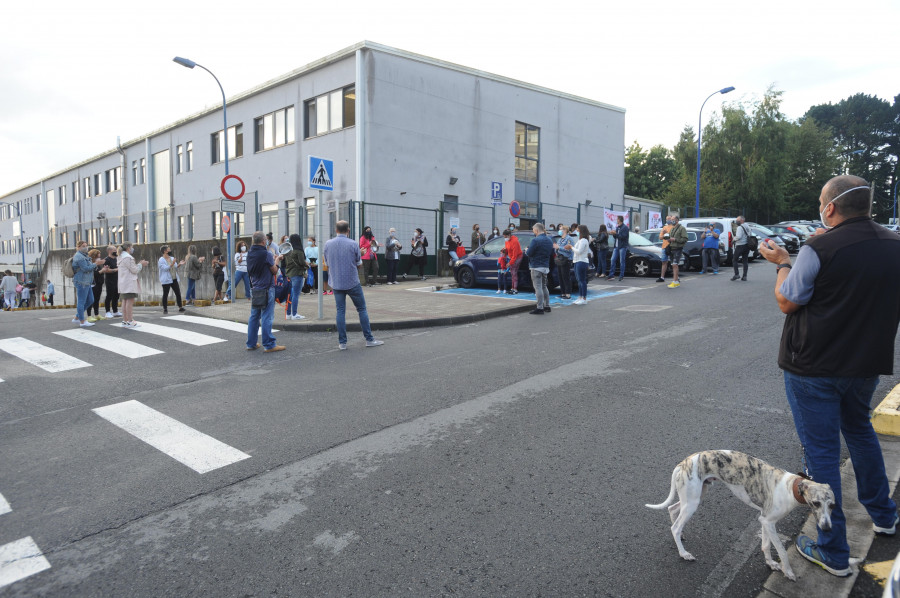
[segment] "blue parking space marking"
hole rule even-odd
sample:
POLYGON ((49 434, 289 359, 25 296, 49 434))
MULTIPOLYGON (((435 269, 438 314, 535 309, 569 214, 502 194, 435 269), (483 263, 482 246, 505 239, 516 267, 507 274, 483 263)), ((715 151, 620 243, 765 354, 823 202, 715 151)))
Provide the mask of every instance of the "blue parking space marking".
MULTIPOLYGON (((536 295, 532 292, 521 291, 516 295, 511 295, 503 293, 497 294, 495 290, 484 288, 474 288, 468 289, 457 288, 437 291, 438 293, 463 295, 499 299, 506 299, 515 301, 536 302, 536 295)), ((588 289, 587 301, 591 301, 617 295, 634 292, 639 289, 632 287, 619 287, 611 286, 600 290, 588 289)), ((571 305, 577 296, 572 299, 561 299, 559 295, 550 293, 550 306, 560 306, 571 305)))

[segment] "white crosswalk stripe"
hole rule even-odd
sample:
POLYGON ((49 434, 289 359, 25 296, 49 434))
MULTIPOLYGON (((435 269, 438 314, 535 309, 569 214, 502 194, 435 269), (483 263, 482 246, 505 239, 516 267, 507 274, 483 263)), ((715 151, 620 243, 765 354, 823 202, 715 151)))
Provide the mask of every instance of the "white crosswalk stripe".
POLYGON ((175 341, 182 342, 197 346, 202 346, 222 342, 226 342, 226 339, 214 337, 191 331, 170 327, 142 322, 135 328, 128 328, 119 323, 118 327, 125 329, 161 336, 175 341))
POLYGON ((51 348, 21 337, 15 337, 6 339, 0 339, 0 349, 12 355, 52 373, 71 370, 91 366, 91 364, 51 348))
POLYGON ((92 410, 98 415, 129 433, 201 474, 223 467, 250 457, 251 456, 217 440, 147 406, 135 400, 131 400, 92 410))
POLYGON ((7 500, 0 493, 0 515, 11 512, 11 508, 7 500))
MULTIPOLYGON (((207 317, 182 315, 164 317, 164 320, 170 320, 215 327, 245 334, 247 333, 247 324, 207 317)), ((273 328, 272 333, 280 331, 273 328)))
POLYGON ((163 351, 149 347, 124 339, 81 328, 53 332, 55 334, 102 349, 116 353, 132 359, 163 353, 163 351))
POLYGON ((0 588, 52 567, 33 540, 31 536, 0 546, 0 588))

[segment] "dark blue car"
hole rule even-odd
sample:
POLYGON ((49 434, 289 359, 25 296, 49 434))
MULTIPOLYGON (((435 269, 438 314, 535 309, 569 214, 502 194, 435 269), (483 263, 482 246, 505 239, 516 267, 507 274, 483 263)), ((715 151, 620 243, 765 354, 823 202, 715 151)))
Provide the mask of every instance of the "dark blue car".
MULTIPOLYGON (((471 288, 477 285, 486 285, 497 286, 498 272, 498 260, 500 256, 500 251, 505 245, 505 238, 501 236, 486 242, 478 248, 464 257, 454 262, 453 269, 454 277, 461 288, 471 288)), ((527 256, 523 256, 518 272, 518 288, 532 288, 527 256)), ((523 254, 535 236, 532 231, 523 232, 513 234, 518 238, 523 254)), ((555 260, 551 260, 548 281, 551 289, 558 288, 559 282, 555 260)), ((578 289, 573 267, 571 274, 574 289, 578 289)), ((550 234, 555 244, 560 238, 558 234, 550 234)), ((594 270, 593 263, 589 267, 589 277, 594 270)))

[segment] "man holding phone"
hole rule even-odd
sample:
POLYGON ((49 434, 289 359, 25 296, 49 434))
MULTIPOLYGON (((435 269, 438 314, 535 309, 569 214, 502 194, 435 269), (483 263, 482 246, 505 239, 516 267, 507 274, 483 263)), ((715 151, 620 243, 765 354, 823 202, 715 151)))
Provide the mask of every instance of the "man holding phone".
POLYGON ((713 274, 718 274, 719 266, 718 256, 720 230, 715 227, 715 223, 710 223, 702 234, 701 237, 703 241, 702 258, 702 268, 700 274, 706 274, 710 265, 713 269, 713 274))

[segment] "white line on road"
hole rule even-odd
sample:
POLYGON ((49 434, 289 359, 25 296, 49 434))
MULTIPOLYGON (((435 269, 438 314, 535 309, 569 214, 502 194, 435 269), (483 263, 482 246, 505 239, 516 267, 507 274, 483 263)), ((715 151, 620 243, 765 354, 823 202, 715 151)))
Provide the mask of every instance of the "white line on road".
POLYGON ((250 457, 251 456, 240 451, 134 400, 93 409, 98 415, 189 467, 202 474, 250 457))
POLYGON ((110 351, 132 359, 163 353, 162 351, 124 339, 103 334, 90 330, 79 328, 62 331, 54 331, 55 334, 102 349, 110 351))
MULTIPOLYGON (((139 322, 137 328, 129 329, 161 336, 177 341, 186 343, 197 346, 207 345, 227 341, 223 339, 185 330, 153 324, 143 322, 139 322)), ((120 324, 119 327, 127 328, 120 324)))
POLYGON ((0 588, 4 587, 39 572, 52 567, 30 536, 16 541, 0 546, 0 588))
MULTIPOLYGON (((247 324, 219 319, 196 316, 180 315, 162 318, 165 320, 172 320, 215 327, 223 329, 246 334, 247 332, 247 324)), ((273 328, 272 333, 280 331, 273 328)))
POLYGON ((0 493, 0 515, 11 512, 12 511, 11 507, 6 499, 0 493))
POLYGON ((92 366, 91 364, 56 350, 20 337, 14 337, 6 339, 0 339, 0 349, 12 355, 52 373, 92 366))

